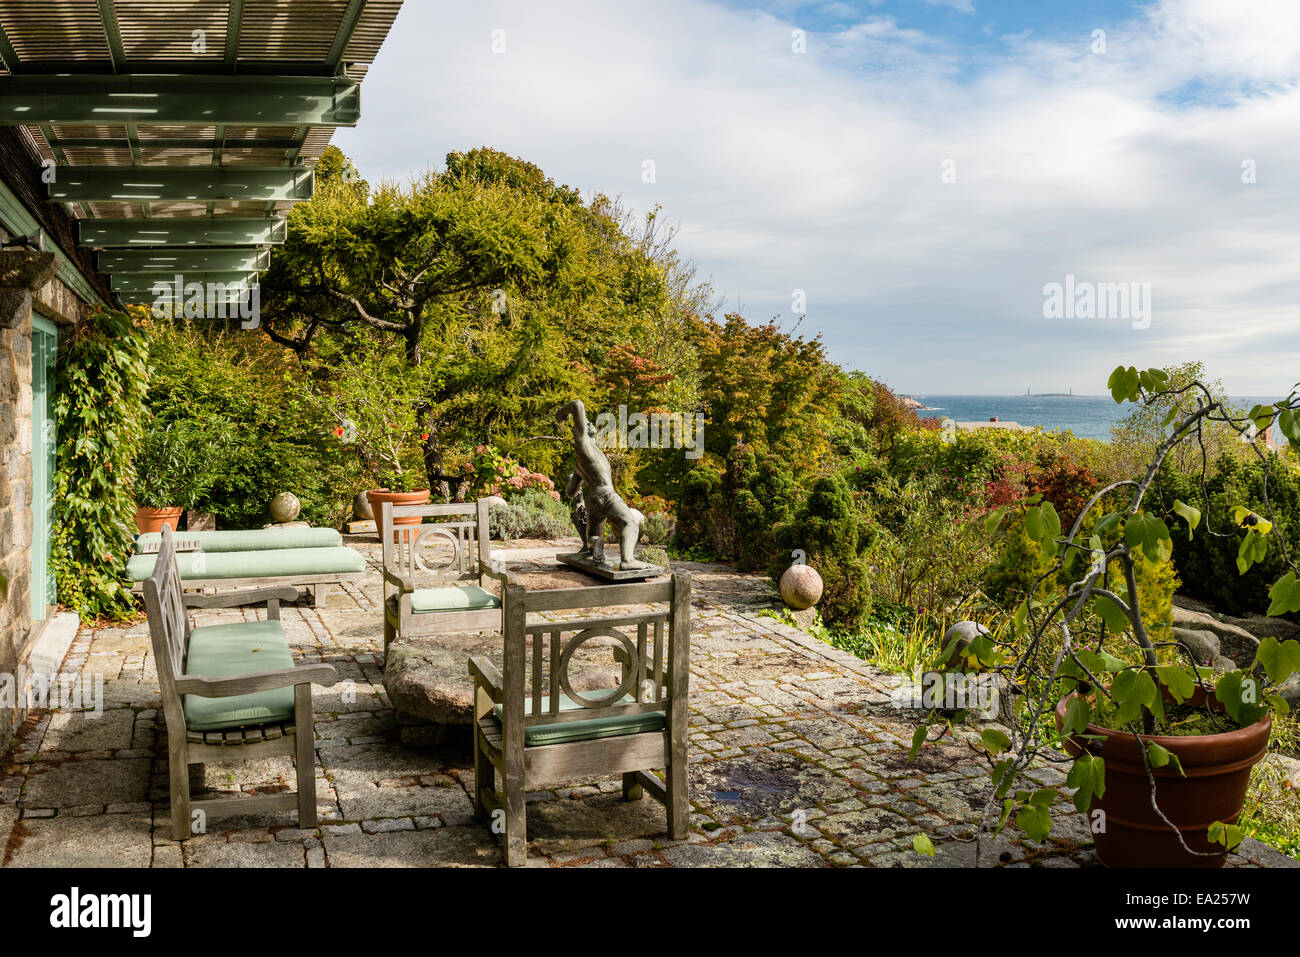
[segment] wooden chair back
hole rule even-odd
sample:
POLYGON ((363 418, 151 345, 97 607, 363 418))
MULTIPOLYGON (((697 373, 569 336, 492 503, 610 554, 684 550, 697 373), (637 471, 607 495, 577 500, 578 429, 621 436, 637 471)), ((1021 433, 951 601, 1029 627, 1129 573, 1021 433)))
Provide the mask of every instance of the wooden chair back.
POLYGON ((143 592, 157 670, 164 697, 174 697, 173 683, 183 673, 191 626, 184 599, 184 592, 176 556, 175 540, 168 524, 162 526, 162 537, 152 573, 143 583, 143 592))
POLYGON ((553 590, 531 590, 517 584, 505 585, 505 650, 502 676, 507 722, 514 714, 522 715, 524 726, 553 724, 626 714, 662 712, 670 719, 676 702, 684 709, 689 663, 690 575, 678 572, 665 581, 553 590), (615 657, 622 663, 623 681, 614 693, 599 695, 575 690, 568 670, 579 647, 597 636, 615 640, 615 657), (528 622, 529 613, 593 608, 597 614, 571 620, 528 622), (663 609, 625 615, 599 614, 604 607, 637 604, 665 604, 663 609), (582 707, 561 711, 561 694, 582 707))
POLYGON ((440 584, 480 578, 483 569, 490 566, 491 560, 487 500, 481 499, 468 503, 398 506, 388 502, 381 503, 379 524, 385 568, 414 584, 417 577, 430 578, 440 584), (416 516, 424 520, 418 525, 397 525, 394 518, 416 516))

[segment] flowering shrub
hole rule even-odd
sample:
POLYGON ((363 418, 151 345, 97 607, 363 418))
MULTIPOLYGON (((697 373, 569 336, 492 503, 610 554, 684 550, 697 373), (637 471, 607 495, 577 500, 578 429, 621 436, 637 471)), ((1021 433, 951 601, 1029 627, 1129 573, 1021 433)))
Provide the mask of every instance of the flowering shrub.
POLYGON ((532 471, 487 444, 475 447, 473 458, 462 466, 462 471, 466 474, 469 492, 474 496, 486 495, 506 497, 531 490, 539 490, 545 493, 554 501, 560 501, 560 496, 552 479, 544 474, 532 471))

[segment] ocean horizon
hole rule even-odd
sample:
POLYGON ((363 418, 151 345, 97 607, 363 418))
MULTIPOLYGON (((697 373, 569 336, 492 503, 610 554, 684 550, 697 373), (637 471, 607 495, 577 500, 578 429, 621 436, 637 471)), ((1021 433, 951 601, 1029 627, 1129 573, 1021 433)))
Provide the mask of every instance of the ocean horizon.
MULTIPOLYGON (((993 417, 1048 431, 1070 431, 1077 437, 1109 441, 1113 426, 1128 415, 1134 407, 1131 403, 1117 404, 1110 395, 948 395, 912 393, 906 396, 923 404, 916 412, 920 417, 950 418, 956 421, 987 421, 993 417)), ((1228 397, 1233 406, 1247 409, 1256 404, 1276 402, 1279 396, 1266 397, 1228 397)))

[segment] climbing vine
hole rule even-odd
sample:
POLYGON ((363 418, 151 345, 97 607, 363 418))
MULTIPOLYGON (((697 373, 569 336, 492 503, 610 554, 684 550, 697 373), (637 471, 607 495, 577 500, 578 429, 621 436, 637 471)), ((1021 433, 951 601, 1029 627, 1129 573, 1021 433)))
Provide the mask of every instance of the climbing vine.
POLYGON ((131 549, 135 506, 132 490, 135 457, 142 438, 148 382, 148 336, 125 312, 98 311, 79 323, 70 339, 61 346, 57 367, 57 391, 54 404, 58 438, 51 559, 57 578, 59 602, 87 618, 124 619, 136 610, 125 580, 125 567, 131 549))

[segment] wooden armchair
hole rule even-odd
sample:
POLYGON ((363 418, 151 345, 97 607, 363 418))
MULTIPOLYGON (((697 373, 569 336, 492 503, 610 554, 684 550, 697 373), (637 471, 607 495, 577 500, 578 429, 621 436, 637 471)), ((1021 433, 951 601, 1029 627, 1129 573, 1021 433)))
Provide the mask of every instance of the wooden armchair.
POLYGON ((162 541, 152 573, 142 584, 168 734, 173 839, 180 840, 206 829, 207 817, 297 808, 300 828, 316 825, 315 756, 311 684, 330 686, 338 680, 334 667, 325 664, 295 665, 279 616, 279 601, 294 601, 298 591, 292 586, 263 587, 213 595, 185 594, 170 528, 164 524, 162 541), (191 801, 188 766, 211 761, 258 759, 282 755, 295 757, 297 793, 191 801), (234 607, 267 602, 267 620, 192 627, 186 609, 234 607))
POLYGON ((491 559, 487 500, 480 499, 473 503, 400 506, 382 502, 379 520, 383 560, 384 594, 384 645, 385 661, 390 643, 398 636, 409 638, 461 632, 500 630, 502 620, 501 599, 488 588, 493 579, 504 584, 506 576, 503 568, 495 568, 491 559), (416 525, 399 525, 393 519, 417 516, 436 520, 416 525), (417 572, 434 579, 433 586, 416 587, 417 572), (442 555, 425 550, 432 545, 441 546, 442 555))
POLYGON ((512 867, 526 864, 525 798, 528 788, 605 774, 622 774, 623 798, 636 801, 647 790, 666 807, 669 837, 684 840, 688 829, 687 741, 690 622, 690 575, 675 572, 669 581, 551 590, 531 591, 509 579, 505 585, 504 668, 500 671, 484 657, 471 657, 468 669, 475 679, 474 804, 484 822, 504 821, 506 862, 512 867), (623 678, 618 688, 580 693, 573 689, 568 669, 575 650, 594 637, 614 638, 623 678), (668 603, 667 610, 614 617, 585 617, 577 620, 528 622, 528 613, 643 603, 668 603), (666 770, 666 784, 647 771, 660 768, 666 770), (497 772, 504 787, 498 794, 497 772))

